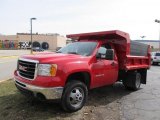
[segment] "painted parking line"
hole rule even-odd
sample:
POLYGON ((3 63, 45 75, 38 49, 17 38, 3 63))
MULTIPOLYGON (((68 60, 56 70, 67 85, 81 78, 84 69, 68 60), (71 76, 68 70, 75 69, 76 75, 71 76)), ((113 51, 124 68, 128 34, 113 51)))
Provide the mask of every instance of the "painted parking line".
POLYGON ((13 61, 17 60, 19 56, 13 56, 15 57, 10 57, 0 58, 0 64, 5 63, 13 62, 13 61))
POLYGON ((0 64, 13 62, 15 61, 11 60, 10 61, 6 61, 0 62, 0 64))
POLYGON ((0 80, 0 83, 7 81, 11 79, 14 79, 12 78, 7 78, 9 79, 0 80))
POLYGON ((0 63, 4 63, 11 62, 19 58, 17 57, 10 57, 6 58, 0 58, 0 63))
POLYGON ((0 56, 0 59, 11 58, 16 58, 20 56, 0 56))

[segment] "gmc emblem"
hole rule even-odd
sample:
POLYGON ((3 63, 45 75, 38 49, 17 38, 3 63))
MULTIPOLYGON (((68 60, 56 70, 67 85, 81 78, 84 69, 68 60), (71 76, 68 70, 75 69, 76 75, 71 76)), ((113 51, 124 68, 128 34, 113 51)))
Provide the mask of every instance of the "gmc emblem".
POLYGON ((19 66, 19 70, 26 71, 27 71, 27 67, 20 65, 19 66))

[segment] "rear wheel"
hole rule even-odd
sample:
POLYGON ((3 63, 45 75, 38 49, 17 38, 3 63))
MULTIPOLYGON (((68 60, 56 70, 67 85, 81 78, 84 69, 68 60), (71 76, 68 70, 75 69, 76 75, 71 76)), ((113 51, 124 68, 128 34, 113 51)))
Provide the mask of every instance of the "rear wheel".
POLYGON ((132 73, 127 73, 127 77, 124 81, 123 79, 123 83, 125 87, 126 88, 130 90, 138 90, 140 88, 141 82, 141 74, 137 72, 130 72, 132 73))
POLYGON ((138 90, 140 88, 141 82, 141 74, 140 73, 136 73, 135 76, 136 77, 135 81, 135 85, 133 86, 135 90, 138 90))
POLYGON ((70 112, 74 112, 77 111, 83 107, 87 99, 88 93, 88 91, 86 85, 82 82, 74 80, 70 81, 72 82, 67 83, 65 88, 63 94, 61 101, 62 108, 66 111, 70 112))

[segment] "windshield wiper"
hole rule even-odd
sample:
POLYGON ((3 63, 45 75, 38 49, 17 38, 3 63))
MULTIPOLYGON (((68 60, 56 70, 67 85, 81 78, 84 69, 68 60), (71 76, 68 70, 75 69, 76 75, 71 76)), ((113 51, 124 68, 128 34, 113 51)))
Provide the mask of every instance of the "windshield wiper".
POLYGON ((68 54, 79 54, 76 52, 68 52, 68 54))
POLYGON ((56 53, 63 53, 60 51, 56 51, 56 53))

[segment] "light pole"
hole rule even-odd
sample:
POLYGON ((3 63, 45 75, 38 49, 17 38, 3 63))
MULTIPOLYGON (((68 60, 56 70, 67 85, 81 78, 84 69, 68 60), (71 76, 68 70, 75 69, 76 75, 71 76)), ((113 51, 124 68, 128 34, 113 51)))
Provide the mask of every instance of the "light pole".
POLYGON ((159 23, 159 52, 160 50, 160 20, 156 19, 155 18, 155 22, 158 23, 159 23))
POLYGON ((33 53, 33 49, 32 46, 33 48, 32 39, 32 20, 36 20, 36 18, 30 18, 31 31, 30 35, 31 33, 31 54, 33 53))

